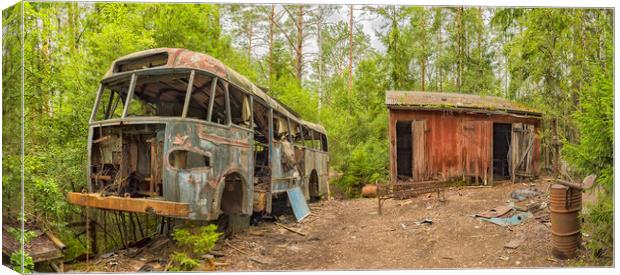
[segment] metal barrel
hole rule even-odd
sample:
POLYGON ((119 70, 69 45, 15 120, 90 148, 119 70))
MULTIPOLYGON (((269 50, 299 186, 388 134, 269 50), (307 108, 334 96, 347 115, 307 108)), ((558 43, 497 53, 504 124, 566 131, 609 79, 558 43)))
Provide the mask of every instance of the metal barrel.
POLYGON ((578 215, 582 207, 582 199, 581 190, 571 188, 558 184, 554 184, 551 188, 550 204, 551 220, 552 242, 552 252, 553 256, 559 259, 575 258, 576 254, 576 250, 581 241, 580 224, 578 215))
POLYGON ((377 195, 377 185, 373 184, 366 184, 362 189, 362 196, 365 197, 369 198, 376 197, 377 195))

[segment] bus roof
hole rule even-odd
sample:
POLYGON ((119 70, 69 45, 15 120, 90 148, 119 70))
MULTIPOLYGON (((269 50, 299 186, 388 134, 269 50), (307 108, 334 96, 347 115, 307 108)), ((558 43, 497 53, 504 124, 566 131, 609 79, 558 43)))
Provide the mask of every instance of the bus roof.
POLYGON ((284 115, 293 119, 311 129, 326 135, 325 128, 320 125, 303 120, 299 116, 288 110, 288 107, 280 103, 275 99, 270 96, 244 76, 223 64, 221 61, 207 54, 196 52, 181 48, 157 48, 133 53, 121 57, 115 60, 103 78, 111 77, 119 73, 125 72, 122 66, 126 66, 133 69, 160 68, 186 68, 197 69, 207 71, 237 86, 261 99, 274 110, 284 115))

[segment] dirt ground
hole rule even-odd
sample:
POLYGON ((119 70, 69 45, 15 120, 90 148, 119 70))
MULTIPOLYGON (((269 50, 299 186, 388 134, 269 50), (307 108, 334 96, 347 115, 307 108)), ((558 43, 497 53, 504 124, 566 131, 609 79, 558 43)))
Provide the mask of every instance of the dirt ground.
MULTIPOLYGON (((312 214, 300 223, 295 222, 292 214, 279 216, 281 224, 300 232, 305 236, 287 230, 273 222, 265 221, 217 245, 216 252, 217 271, 287 270, 406 269, 453 268, 503 268, 556 267, 574 265, 571 261, 555 260, 551 254, 551 235, 550 224, 544 220, 549 210, 545 207, 519 225, 504 227, 477 219, 473 215, 513 201, 510 195, 513 190, 533 187, 544 193, 540 196, 520 202, 517 206, 548 201, 550 180, 544 178, 531 183, 501 183, 491 187, 474 188, 468 187, 452 187, 445 191, 446 202, 437 200, 436 194, 419 196, 411 199, 385 201, 382 215, 377 215, 377 199, 369 198, 350 200, 326 200, 310 204, 312 214), (506 248, 505 245, 512 241, 517 244, 517 248, 506 248), (415 222, 432 219, 432 224, 415 222)), ((131 260, 120 263, 112 270, 104 264, 89 271, 137 271, 147 261, 158 258, 166 260, 167 254, 175 249, 170 241, 165 248, 146 252, 131 260)), ((511 216, 514 210, 506 215, 511 216)))

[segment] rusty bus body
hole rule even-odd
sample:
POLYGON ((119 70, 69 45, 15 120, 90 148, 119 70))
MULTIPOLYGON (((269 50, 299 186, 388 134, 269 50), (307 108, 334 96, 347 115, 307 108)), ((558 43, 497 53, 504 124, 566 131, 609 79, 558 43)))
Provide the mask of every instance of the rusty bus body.
POLYGON ((249 81, 211 56, 182 49, 164 48, 134 53, 116 60, 101 82, 90 120, 89 137, 88 192, 69 193, 68 202, 82 206, 132 212, 151 213, 163 216, 201 220, 215 220, 223 213, 249 215, 254 212, 271 213, 271 198, 296 186, 300 187, 306 199, 323 196, 328 190, 327 176, 328 171, 327 138, 323 127, 303 120, 291 110, 278 102, 249 81))

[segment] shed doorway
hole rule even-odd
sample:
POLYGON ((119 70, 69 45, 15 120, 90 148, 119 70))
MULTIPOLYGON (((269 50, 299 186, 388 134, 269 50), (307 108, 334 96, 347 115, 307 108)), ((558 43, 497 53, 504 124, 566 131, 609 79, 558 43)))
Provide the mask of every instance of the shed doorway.
POLYGON ((504 180, 510 178, 509 159, 510 159, 509 152, 510 154, 511 137, 512 125, 507 123, 494 123, 493 126, 493 180, 504 180))
POLYGON ((411 125, 412 121, 396 121, 396 148, 397 170, 397 176, 399 180, 405 179, 409 179, 413 177, 412 168, 412 129, 411 125))

